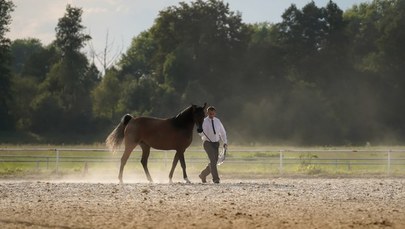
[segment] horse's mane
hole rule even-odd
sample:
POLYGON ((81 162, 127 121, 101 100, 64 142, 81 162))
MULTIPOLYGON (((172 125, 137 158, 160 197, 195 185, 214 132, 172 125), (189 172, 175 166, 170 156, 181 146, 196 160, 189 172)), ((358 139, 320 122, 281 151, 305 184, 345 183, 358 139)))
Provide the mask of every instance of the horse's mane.
POLYGON ((192 106, 194 105, 192 105, 186 108, 178 114, 175 117, 171 118, 173 125, 179 128, 186 128, 189 124, 193 122, 192 110, 192 106))

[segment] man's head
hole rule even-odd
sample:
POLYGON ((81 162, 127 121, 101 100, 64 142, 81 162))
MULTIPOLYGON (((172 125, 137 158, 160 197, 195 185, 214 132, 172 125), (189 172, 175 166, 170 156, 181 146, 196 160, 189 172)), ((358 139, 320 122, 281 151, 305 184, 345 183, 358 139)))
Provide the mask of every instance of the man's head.
POLYGON ((215 117, 216 113, 216 110, 214 106, 209 106, 207 109, 207 116, 208 114, 209 118, 213 119, 211 118, 215 117))

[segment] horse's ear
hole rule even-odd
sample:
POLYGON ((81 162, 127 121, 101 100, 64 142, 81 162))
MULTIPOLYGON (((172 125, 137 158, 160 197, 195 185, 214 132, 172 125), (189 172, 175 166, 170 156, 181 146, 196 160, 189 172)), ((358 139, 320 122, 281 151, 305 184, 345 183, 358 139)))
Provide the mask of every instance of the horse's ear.
POLYGON ((207 106, 207 103, 205 101, 203 108, 205 110, 207 106))

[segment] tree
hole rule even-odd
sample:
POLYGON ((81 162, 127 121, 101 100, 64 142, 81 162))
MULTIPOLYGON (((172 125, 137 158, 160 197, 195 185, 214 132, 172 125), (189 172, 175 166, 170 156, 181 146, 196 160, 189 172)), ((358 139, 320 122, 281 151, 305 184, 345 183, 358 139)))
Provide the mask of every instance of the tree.
POLYGON ((88 44, 90 45, 91 55, 93 60, 91 61, 94 63, 96 59, 98 63, 102 66, 102 71, 104 75, 110 67, 114 66, 116 63, 118 59, 122 54, 122 47, 121 50, 116 50, 115 53, 112 53, 113 49, 114 42, 113 40, 110 44, 109 37, 109 32, 107 31, 106 35, 105 46, 102 52, 97 52, 94 47, 92 43, 88 44))
POLYGON ((121 85, 120 95, 120 106, 125 112, 131 111, 138 114, 145 114, 158 115, 171 114, 185 105, 198 102, 193 99, 202 100, 203 95, 210 95, 204 99, 208 99, 213 103, 221 101, 227 93, 231 93, 232 88, 230 84, 237 84, 241 66, 239 61, 247 45, 247 40, 249 36, 249 29, 242 23, 240 14, 229 10, 229 5, 217 0, 204 1, 198 0, 189 4, 181 3, 177 6, 170 7, 160 12, 153 26, 133 39, 130 47, 118 63, 118 72, 116 76, 121 85), (196 96, 197 92, 204 92, 200 96, 196 96))
POLYGON ((360 113, 363 117, 356 119, 352 126, 359 126, 359 124, 365 125, 374 127, 366 133, 357 133, 360 138, 366 136, 380 141, 390 135, 390 140, 402 141, 405 137, 405 123, 402 118, 405 114, 405 110, 400 102, 404 96, 405 81, 403 76, 404 68, 404 46, 402 41, 405 37, 403 30, 404 26, 405 5, 405 1, 401 0, 375 0, 370 3, 364 3, 353 7, 344 13, 344 18, 347 23, 347 33, 350 38, 349 47, 349 60, 358 73, 351 78, 354 79, 361 77, 361 86, 356 87, 356 91, 363 92, 362 98, 368 98, 360 101, 358 96, 354 97, 356 104, 352 110, 361 112, 352 112, 356 115, 360 113), (385 133, 383 134, 375 134, 370 137, 370 133, 385 133), (363 109, 359 109, 360 104, 363 109))
POLYGON ((29 39, 18 39, 13 41, 11 45, 11 51, 13 59, 12 64, 12 71, 17 74, 18 74, 22 73, 25 67, 25 65, 33 54, 35 53, 39 53, 43 48, 42 44, 41 44, 40 40, 31 38, 29 39))
POLYGON ((198 0, 189 4, 183 2, 177 7, 170 7, 165 10, 160 12, 151 31, 154 39, 157 45, 156 55, 153 60, 156 75, 154 76, 159 83, 168 83, 181 93, 185 90, 189 82, 195 83, 196 80, 218 101, 228 92, 230 76, 235 76, 238 74, 233 74, 238 58, 246 47, 245 41, 248 36, 248 31, 242 22, 240 14, 229 10, 229 5, 217 0, 212 0, 206 1, 198 0))
POLYGON ((376 23, 380 36, 377 38, 376 43, 377 50, 373 59, 380 75, 380 76, 384 83, 385 88, 383 96, 387 101, 385 101, 386 109, 384 109, 384 118, 383 122, 387 129, 396 136, 402 136, 399 140, 405 140, 405 122, 403 118, 405 115, 405 107, 399 104, 405 96, 405 79, 404 75, 405 69, 405 45, 403 41, 405 40, 405 0, 376 1, 378 0, 372 2, 378 11, 382 16, 380 20, 376 23))
MULTIPOLYGON (((84 27, 81 22, 82 9, 67 5, 65 15, 60 19, 56 28, 56 38, 55 45, 60 51, 61 55, 58 60, 51 68, 45 79, 40 86, 40 94, 37 99, 35 108, 45 107, 40 102, 46 102, 45 106, 52 106, 57 107, 53 111, 62 110, 63 114, 53 114, 59 115, 53 119, 59 118, 63 120, 64 128, 68 131, 80 131, 88 129, 87 126, 90 125, 92 116, 92 107, 90 94, 92 90, 99 81, 99 74, 94 65, 90 67, 86 56, 80 50, 91 37, 83 33, 84 27)), ((38 109, 33 111, 41 113, 38 109)), ((36 117, 43 117, 39 115, 36 117)))
POLYGON ((288 54, 287 58, 289 58, 288 62, 294 63, 298 68, 302 68, 308 65, 307 60, 310 60, 309 56, 315 56, 322 50, 328 31, 327 32, 329 22, 326 19, 325 10, 322 8, 318 8, 312 0, 300 10, 293 4, 282 14, 283 21, 277 25, 279 28, 280 38, 280 42, 286 49, 287 47, 288 54))
POLYGON ((72 7, 69 3, 66 8, 66 12, 64 17, 60 18, 57 26, 55 30, 56 32, 56 46, 60 48, 63 56, 65 56, 73 53, 78 52, 85 46, 86 41, 90 40, 91 38, 90 36, 82 32, 85 28, 81 23, 82 19, 81 18, 83 11, 81 8, 72 7))
POLYGON ((93 113, 94 117, 107 119, 112 121, 121 118, 122 114, 117 112, 118 110, 118 103, 121 93, 121 81, 120 83, 117 75, 118 71, 114 68, 107 70, 101 82, 92 92, 93 113))
POLYGON ((159 89, 159 84, 153 79, 149 77, 142 77, 138 80, 129 80, 124 83, 122 89, 122 95, 119 102, 122 108, 124 108, 131 113, 139 115, 152 115, 154 104, 154 99, 157 95, 156 91, 159 89))
POLYGON ((256 98, 264 96, 269 97, 279 94, 283 91, 287 90, 287 85, 288 83, 285 77, 285 72, 286 64, 283 58, 286 54, 286 53, 282 46, 276 41, 277 30, 277 26, 273 24, 263 23, 250 25, 249 28, 251 31, 251 36, 248 48, 244 55, 243 63, 245 63, 242 71, 243 76, 240 81, 239 85, 233 85, 240 91, 246 91, 245 96, 246 98, 256 100, 256 98))
POLYGON ((154 72, 153 62, 156 55, 157 45, 152 36, 150 30, 141 33, 136 37, 134 37, 128 50, 122 55, 121 60, 117 63, 121 70, 120 72, 122 76, 126 75, 130 75, 134 80, 139 78, 143 76, 151 76, 154 72))
POLYGON ((57 63, 60 59, 60 53, 56 47, 54 43, 53 43, 45 47, 42 47, 37 51, 31 54, 28 58, 23 64, 23 68, 21 74, 24 77, 34 77, 39 84, 45 80, 47 74, 50 70, 53 65, 57 63))
MULTIPOLYGON (((405 109, 401 102, 405 96, 405 76, 403 78, 405 53, 405 0, 376 0, 358 5, 344 12, 331 0, 323 7, 317 7, 312 0, 300 10, 293 4, 284 12, 281 22, 276 24, 267 23, 243 24, 239 13, 230 11, 228 5, 219 0, 197 0, 190 3, 183 2, 161 11, 152 27, 133 38, 130 48, 123 54, 116 66, 108 67, 107 58, 103 60, 106 72, 102 79, 97 69, 80 51, 89 38, 84 32, 81 23, 81 10, 68 5, 64 17, 59 20, 55 42, 46 47, 31 39, 14 41, 12 47, 15 63, 11 91, 13 107, 7 107, 7 112, 17 118, 16 127, 25 130, 29 126, 37 132, 78 132, 97 129, 101 133, 125 113, 163 117, 174 115, 180 109, 190 104, 207 102, 218 106, 233 138, 248 143, 252 141, 323 145, 379 143, 388 136, 399 141, 405 139, 405 109)), ((105 50, 101 57, 106 57, 110 46, 107 37, 105 50)), ((2 67, 11 65, 2 62, 2 67)))
POLYGON ((10 105, 12 102, 12 95, 10 91, 10 80, 11 76, 10 67, 10 62, 11 58, 10 53, 10 40, 4 35, 9 31, 9 27, 8 27, 11 22, 11 17, 10 13, 13 11, 15 6, 12 1, 6 0, 0 0, 0 130, 11 130, 14 126, 14 121, 10 112, 10 105))

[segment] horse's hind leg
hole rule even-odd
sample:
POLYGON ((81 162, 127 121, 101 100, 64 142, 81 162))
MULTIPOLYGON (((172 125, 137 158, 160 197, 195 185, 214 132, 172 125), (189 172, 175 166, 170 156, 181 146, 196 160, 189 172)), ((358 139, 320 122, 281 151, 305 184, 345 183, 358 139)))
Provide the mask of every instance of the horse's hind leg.
POLYGON ((183 172, 183 177, 186 182, 187 183, 191 183, 191 182, 188 178, 186 171, 186 166, 184 154, 184 151, 180 151, 175 154, 179 153, 177 154, 179 154, 179 158, 180 162, 183 172))
POLYGON ((169 175, 169 183, 173 183, 172 180, 173 174, 179 160, 179 155, 177 151, 176 153, 173 160, 171 169, 169 175))
POLYGON ((145 144, 141 143, 142 153, 141 163, 144 169, 146 175, 149 182, 152 183, 153 181, 150 175, 147 164, 148 162, 148 158, 150 154, 150 146, 149 146, 145 144))
POLYGON ((126 141, 125 144, 125 149, 123 154, 121 158, 121 163, 119 173, 119 181, 121 185, 123 182, 123 172, 124 166, 125 166, 128 159, 131 153, 136 146, 138 144, 132 143, 130 143, 126 141))

